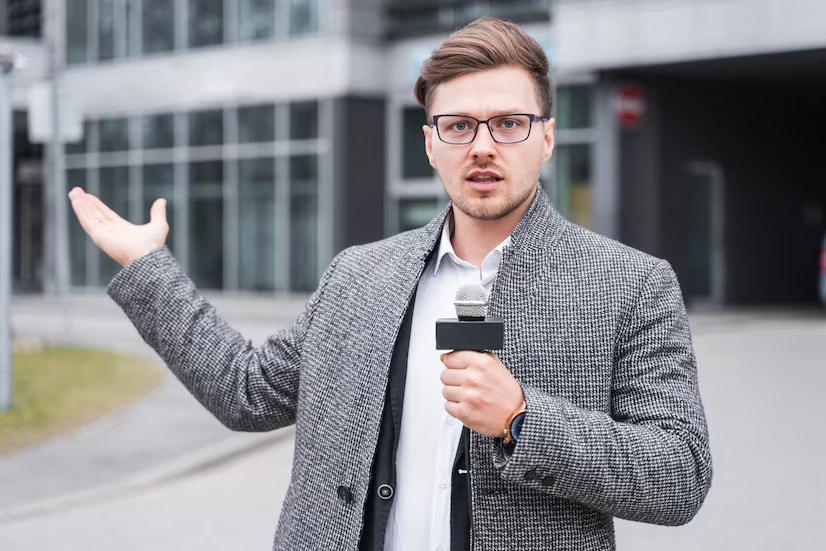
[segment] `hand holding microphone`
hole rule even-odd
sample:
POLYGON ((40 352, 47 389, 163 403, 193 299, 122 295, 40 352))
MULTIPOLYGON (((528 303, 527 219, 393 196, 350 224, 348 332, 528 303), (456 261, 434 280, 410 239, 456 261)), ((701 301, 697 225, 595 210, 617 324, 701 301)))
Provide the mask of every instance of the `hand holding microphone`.
POLYGON ((441 359, 446 367, 441 376, 446 411, 474 432, 494 438, 501 438, 505 427, 510 417, 522 404, 524 396, 520 385, 495 354, 482 351, 500 349, 503 345, 503 320, 487 318, 487 295, 482 285, 471 284, 461 287, 456 296, 457 319, 438 320, 436 325, 437 349, 453 349, 453 352, 442 354, 441 359))

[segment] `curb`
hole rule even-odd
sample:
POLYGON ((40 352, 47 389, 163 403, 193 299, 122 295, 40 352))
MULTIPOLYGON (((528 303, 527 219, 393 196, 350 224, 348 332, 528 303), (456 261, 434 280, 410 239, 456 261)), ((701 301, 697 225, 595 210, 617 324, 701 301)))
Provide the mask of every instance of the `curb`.
POLYGON ((46 499, 0 511, 0 524, 57 513, 69 509, 117 497, 134 491, 147 489, 162 483, 208 470, 276 443, 294 434, 294 425, 262 435, 258 438, 240 437, 208 447, 162 465, 127 477, 120 481, 100 487, 46 499))

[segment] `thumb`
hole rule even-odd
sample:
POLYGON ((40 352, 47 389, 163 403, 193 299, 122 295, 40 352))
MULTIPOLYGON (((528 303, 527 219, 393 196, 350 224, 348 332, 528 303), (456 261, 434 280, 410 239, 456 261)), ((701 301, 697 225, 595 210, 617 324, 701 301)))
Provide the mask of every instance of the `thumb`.
POLYGON ((166 212, 166 199, 160 198, 155 201, 152 206, 150 210, 150 223, 154 224, 161 223, 167 223, 166 212))

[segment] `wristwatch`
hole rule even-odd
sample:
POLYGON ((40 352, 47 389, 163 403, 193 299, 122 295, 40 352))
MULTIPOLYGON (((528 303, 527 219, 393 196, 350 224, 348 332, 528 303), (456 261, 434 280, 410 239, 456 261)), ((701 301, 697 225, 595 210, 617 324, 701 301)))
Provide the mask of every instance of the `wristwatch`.
POLYGON ((511 414, 503 430, 504 437, 503 446, 508 453, 512 452, 518 439, 527 410, 526 407, 526 401, 523 399, 521 406, 511 414))

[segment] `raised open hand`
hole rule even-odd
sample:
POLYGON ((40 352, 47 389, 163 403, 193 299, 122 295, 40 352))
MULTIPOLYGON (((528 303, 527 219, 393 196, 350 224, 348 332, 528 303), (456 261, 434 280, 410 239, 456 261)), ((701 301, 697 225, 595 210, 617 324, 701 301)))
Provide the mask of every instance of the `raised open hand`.
POLYGON ((150 222, 143 225, 135 225, 125 220, 103 203, 99 198, 76 187, 69 194, 73 209, 81 225, 97 246, 110 257, 122 266, 126 266, 155 249, 164 245, 169 231, 166 215, 166 199, 159 199, 154 202, 150 210, 150 222))

